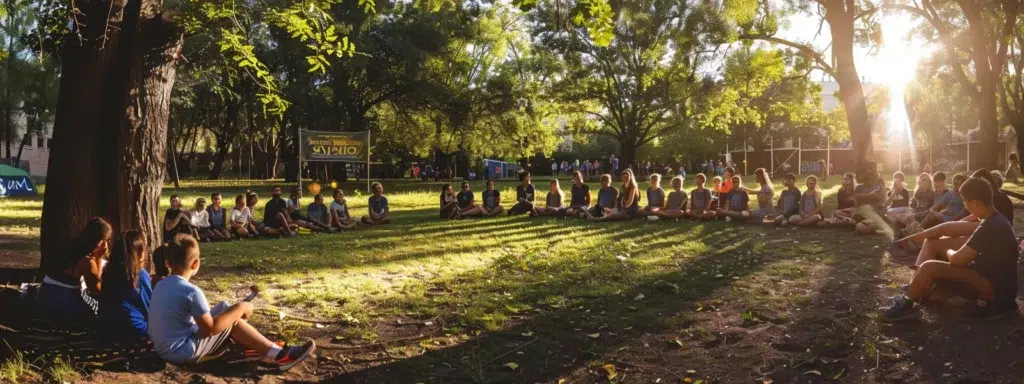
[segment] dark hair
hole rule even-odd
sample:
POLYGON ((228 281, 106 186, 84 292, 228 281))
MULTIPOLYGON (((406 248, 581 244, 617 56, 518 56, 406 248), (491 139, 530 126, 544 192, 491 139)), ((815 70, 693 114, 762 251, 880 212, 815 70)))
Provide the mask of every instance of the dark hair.
POLYGON ((792 173, 788 173, 785 175, 785 179, 792 181, 794 181, 796 180, 796 176, 792 173))
POLYGON ((531 175, 529 171, 523 171, 519 176, 519 180, 521 181, 525 180, 525 178, 531 175))
POLYGON ((180 197, 176 194, 172 194, 171 196, 170 194, 169 200, 172 200, 178 198, 180 197))
POLYGON ((235 200, 236 204, 240 201, 245 202, 246 202, 246 199, 244 195, 240 194, 236 196, 235 200))
POLYGON ((1017 162, 1018 160, 1018 154, 1016 153, 1010 153, 1008 156, 1008 160, 1010 161, 1017 162))
POLYGON ((735 170, 733 167, 729 166, 724 169, 724 172, 730 173, 734 175, 736 174, 735 170))
POLYGON ((460 184, 463 186, 469 186, 469 183, 466 181, 464 181, 460 184))
POLYGON ((318 199, 323 200, 323 195, 318 193, 314 196, 314 200, 318 199))
POLYGON ((220 198, 221 196, 221 194, 216 192, 211 194, 211 201, 217 198, 220 198))
POLYGON ((957 173, 952 177, 954 184, 955 184, 958 179, 964 181, 968 180, 967 179, 966 175, 965 175, 962 173, 957 173))
POLYGON ((344 195, 343 190, 339 188, 338 188, 334 190, 332 194, 332 197, 337 196, 340 192, 340 194, 344 195))
POLYGON ((945 173, 941 171, 937 172, 935 172, 932 176, 933 181, 940 182, 945 182, 945 181, 947 177, 945 173))
POLYGON ((981 178, 986 180, 990 185, 993 189, 998 186, 998 183, 993 176, 991 171, 987 169, 983 168, 975 171, 971 176, 973 178, 981 178))
POLYGON ((259 196, 257 193, 250 190, 247 190, 246 195, 246 199, 247 203, 254 200, 257 200, 259 196))
POLYGON ((114 286, 138 288, 138 279, 140 270, 144 265, 142 256, 146 253, 147 240, 144 234, 137 230, 123 231, 116 241, 112 249, 110 261, 105 268, 102 277, 103 286, 109 288, 114 286))
POLYGON ((175 236, 165 244, 165 248, 163 256, 166 258, 167 263, 176 268, 186 266, 190 252, 194 249, 197 249, 199 246, 198 242, 191 235, 182 233, 175 236))
POLYGON ((699 173, 694 176, 696 182, 697 177, 698 178, 703 179, 706 183, 707 179, 706 175, 702 173, 699 173))
POLYGON ((101 241, 106 241, 110 239, 113 231, 111 226, 105 219, 98 217, 93 217, 88 220, 85 226, 74 240, 66 262, 61 267, 61 269, 76 263, 83 257, 89 254, 96 248, 96 244, 101 241))
POLYGON ((443 195, 444 193, 447 189, 451 187, 451 185, 447 183, 446 183, 441 186, 441 191, 443 195))
POLYGON ((382 184, 378 182, 373 182, 371 185, 371 189, 375 191, 377 187, 377 186, 381 186, 382 188, 382 184))
POLYGON ((959 191, 962 199, 966 202, 969 201, 978 201, 987 206, 991 206, 993 199, 993 191, 990 183, 986 180, 982 178, 970 178, 962 184, 959 191))

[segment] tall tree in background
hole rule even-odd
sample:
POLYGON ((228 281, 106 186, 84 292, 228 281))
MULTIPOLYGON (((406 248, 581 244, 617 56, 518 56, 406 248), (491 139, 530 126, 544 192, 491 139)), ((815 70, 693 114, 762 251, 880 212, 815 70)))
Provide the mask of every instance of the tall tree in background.
MULTIPOLYGON (((1007 56, 1007 64, 1002 76, 999 89, 1000 103, 1003 121, 1014 128, 1017 141, 1016 145, 1018 154, 1024 153, 1024 22, 1018 22, 1015 31, 1011 36, 1011 42, 1007 56)), ((1021 159, 1021 164, 1024 164, 1024 159, 1021 159)))
POLYGON ((749 48, 742 48, 733 52, 724 63, 722 89, 712 99, 713 108, 702 114, 701 119, 726 125, 732 136, 731 143, 739 148, 749 144, 758 153, 769 147, 773 139, 782 141, 800 136, 819 137, 832 130, 827 114, 821 109, 821 86, 810 80, 809 73, 813 67, 805 57, 786 51, 765 50, 749 48))
POLYGON ((21 90, 25 88, 23 70, 28 68, 23 62, 29 49, 26 45, 23 38, 29 31, 35 20, 34 8, 31 0, 4 0, 0 6, 0 33, 2 33, 3 53, 2 57, 3 67, 3 119, 5 151, 5 156, 11 157, 12 151, 11 147, 16 137, 15 117, 18 113, 22 99, 21 90))
POLYGON ((771 0, 740 0, 731 15, 740 24, 740 39, 762 40, 796 49, 802 54, 815 61, 818 68, 833 78, 839 85, 839 97, 843 104, 850 133, 855 162, 874 161, 874 152, 870 121, 862 84, 854 59, 854 48, 857 43, 862 43, 876 35, 877 25, 873 19, 879 9, 871 0, 786 0, 782 2, 771 0), (820 16, 822 23, 828 23, 831 39, 830 48, 821 52, 810 43, 789 41, 777 36, 781 17, 797 13, 820 16))
POLYGON ((622 3, 616 14, 614 39, 606 46, 601 46, 585 31, 559 28, 567 22, 556 1, 539 3, 536 38, 542 46, 563 56, 568 69, 556 87, 562 91, 561 97, 565 102, 585 108, 583 112, 597 121, 599 133, 607 135, 619 142, 623 164, 631 164, 636 158, 637 149, 673 131, 687 126, 690 115, 689 106, 699 84, 697 71, 703 61, 711 55, 719 39, 724 40, 724 35, 715 32, 721 26, 712 3, 702 1, 664 0, 643 0, 622 3))
POLYGON ((976 109, 980 125, 980 150, 981 156, 978 166, 994 170, 999 162, 998 137, 1001 126, 998 115, 1000 86, 1006 66, 1009 46, 1014 43, 1018 16, 1024 7, 1019 0, 978 1, 974 0, 960 0, 953 2, 934 3, 928 0, 907 5, 891 5, 892 8, 902 10, 917 16, 925 21, 925 28, 921 29, 927 39, 937 37, 946 53, 945 61, 976 109))

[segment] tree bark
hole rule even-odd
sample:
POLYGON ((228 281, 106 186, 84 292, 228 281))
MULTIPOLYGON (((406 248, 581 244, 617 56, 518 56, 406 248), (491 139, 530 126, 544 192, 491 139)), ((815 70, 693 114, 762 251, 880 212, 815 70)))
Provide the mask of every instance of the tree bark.
POLYGON ((833 1, 826 6, 826 18, 830 27, 832 38, 832 51, 835 62, 835 78, 839 86, 839 92, 847 117, 855 163, 855 169, 859 169, 861 163, 874 162, 874 152, 870 121, 864 96, 863 89, 854 60, 854 33, 855 9, 845 10, 841 2, 833 1))
POLYGON ((73 36, 66 41, 62 55, 62 74, 48 172, 48 190, 62 192, 45 194, 41 233, 42 271, 47 272, 62 269, 68 260, 82 255, 67 255, 67 246, 90 217, 97 216, 108 219, 116 231, 139 229, 148 236, 150 244, 158 244, 161 238, 159 228, 159 199, 166 167, 167 126, 170 96, 176 73, 175 66, 183 40, 182 31, 160 12, 162 0, 79 1, 82 13, 79 17, 81 37, 73 36))

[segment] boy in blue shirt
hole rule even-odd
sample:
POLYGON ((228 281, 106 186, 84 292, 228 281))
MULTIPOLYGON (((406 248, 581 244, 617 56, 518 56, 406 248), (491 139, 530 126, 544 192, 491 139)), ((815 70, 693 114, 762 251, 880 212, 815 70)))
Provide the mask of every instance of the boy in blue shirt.
POLYGON ((262 335, 246 321, 252 314, 253 305, 245 301, 229 306, 223 301, 211 310, 202 291, 188 280, 197 273, 201 263, 199 245, 195 239, 187 235, 178 235, 169 241, 164 252, 165 264, 171 274, 162 279, 153 290, 150 303, 147 333, 152 341, 155 350, 161 358, 176 364, 199 363, 210 359, 229 337, 242 346, 257 352, 263 362, 273 364, 283 371, 290 369, 310 356, 315 350, 315 342, 310 339, 301 346, 279 346, 262 335))
POLYGON ((369 198, 368 205, 369 215, 362 218, 362 222, 367 225, 388 224, 392 221, 389 214, 389 207, 387 198, 383 194, 383 185, 375 181, 371 186, 375 194, 369 198))

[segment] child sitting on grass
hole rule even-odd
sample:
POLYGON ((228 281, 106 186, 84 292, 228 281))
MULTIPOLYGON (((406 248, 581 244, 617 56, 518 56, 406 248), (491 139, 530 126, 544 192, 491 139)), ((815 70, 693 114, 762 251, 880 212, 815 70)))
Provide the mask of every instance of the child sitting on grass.
POLYGON ((795 181, 796 175, 789 173, 784 176, 784 183, 785 189, 780 193, 780 197, 777 204, 777 211, 781 213, 775 217, 774 222, 776 226, 786 226, 793 220, 801 220, 800 212, 801 192, 795 185, 795 181))
POLYGON ((864 183, 857 187, 855 197, 858 212, 853 217, 857 222, 854 233, 864 235, 874 234, 888 227, 884 221, 885 211, 884 203, 887 198, 886 187, 884 181, 879 175, 874 162, 861 163, 861 169, 858 173, 858 179, 864 183))
POLYGON ((213 234, 209 220, 209 215, 206 209, 206 202, 204 198, 198 198, 195 203, 194 209, 189 212, 188 215, 190 219, 190 225, 194 228, 198 235, 198 239, 201 241, 209 241, 213 238, 213 234))
POLYGON ((389 214, 389 207, 388 200, 383 193, 383 186, 378 182, 374 182, 371 186, 374 194, 368 198, 368 215, 362 218, 362 223, 369 225, 377 225, 388 224, 391 222, 391 218, 389 214))
POLYGON ((711 190, 712 199, 710 209, 716 212, 719 208, 724 209, 727 207, 727 203, 722 200, 724 194, 722 186, 722 179, 719 175, 712 178, 713 187, 711 190))
POLYGON ((720 196, 720 200, 726 204, 724 208, 720 207, 716 212, 717 217, 724 217, 726 222, 730 222, 733 220, 746 220, 752 216, 749 210, 749 197, 746 191, 741 188, 742 182, 740 176, 732 176, 732 185, 735 186, 731 191, 720 196))
POLYGON ((286 371, 309 357, 317 349, 312 339, 300 346, 279 346, 265 337, 247 322, 253 311, 253 304, 245 301, 230 306, 225 302, 221 302, 211 309, 202 290, 188 281, 198 272, 201 264, 199 243, 188 235, 179 235, 169 241, 165 253, 165 264, 171 273, 154 288, 149 310, 150 314, 147 332, 158 355, 167 361, 178 364, 200 363, 214 355, 229 337, 244 347, 258 352, 264 362, 276 365, 282 371, 286 371))
POLYGON ((535 211, 537 215, 546 216, 559 216, 564 214, 565 210, 563 206, 564 198, 564 194, 557 179, 552 179, 549 184, 549 190, 546 196, 545 205, 544 207, 535 207, 535 211))
POLYGON ((222 198, 220 193, 213 193, 211 196, 211 204, 207 209, 207 214, 210 225, 211 234, 214 240, 224 240, 231 239, 232 236, 228 228, 229 215, 222 206, 222 198))
POLYGON ((884 205, 886 208, 886 219, 890 222, 895 223, 898 217, 910 211, 910 193, 904 186, 905 176, 902 172, 898 171, 893 174, 892 189, 889 193, 884 205))
POLYGON ((601 187, 598 193, 598 204, 583 212, 587 219, 591 219, 614 213, 616 210, 616 203, 618 200, 618 191, 615 187, 611 186, 611 175, 607 174, 603 174, 600 178, 601 187))
POLYGON ((856 189, 856 176, 852 173, 847 173, 843 175, 841 187, 837 193, 837 210, 833 212, 832 217, 827 220, 827 224, 832 225, 847 225, 852 226, 856 224, 853 217, 856 212, 856 203, 855 199, 856 189))
POLYGON ((565 211, 566 216, 574 217, 583 215, 590 207, 591 203, 591 194, 589 186, 584 181, 582 173, 576 170, 573 174, 573 184, 571 187, 571 199, 569 207, 565 211))
POLYGON ((99 309, 98 313, 102 332, 109 338, 120 342, 137 343, 147 336, 147 320, 149 304, 152 293, 151 277, 146 268, 147 242, 145 236, 137 230, 129 230, 121 234, 115 242, 111 252, 111 257, 103 275, 103 289, 99 298, 99 309))
POLYGON ((330 209, 324 204, 324 199, 322 194, 316 194, 314 197, 314 202, 307 207, 307 214, 306 216, 310 224, 322 228, 326 228, 326 232, 334 232, 335 228, 331 226, 332 220, 330 209))
POLYGON ((495 189, 494 182, 493 180, 488 180, 486 184, 486 190, 482 193, 483 199, 483 209, 485 210, 485 214, 492 217, 501 214, 504 209, 501 204, 500 192, 495 189))
POLYGON ((619 209, 613 213, 607 214, 601 217, 594 218, 591 220, 600 221, 615 221, 630 220, 640 218, 639 202, 640 198, 640 194, 636 178, 631 169, 627 169, 621 172, 622 187, 616 203, 619 209))
POLYGON ((240 238, 253 238, 258 237, 259 233, 252 222, 251 214, 246 205, 246 199, 244 195, 237 195, 235 201, 235 205, 232 209, 230 218, 231 222, 231 229, 234 234, 240 238))
POLYGON ((647 200, 647 205, 644 209, 645 213, 654 213, 665 209, 665 193, 660 184, 662 175, 655 173, 649 177, 649 187, 646 192, 647 200))
POLYGON ((758 209, 751 212, 751 217, 757 222, 771 223, 774 218, 774 209, 772 203, 775 193, 770 177, 764 168, 759 168, 755 170, 755 176, 756 180, 759 185, 759 189, 750 189, 738 184, 733 187, 745 193, 756 195, 758 203, 758 209))
POLYGON ((525 171, 519 175, 520 180, 520 184, 517 188, 517 203, 508 210, 508 215, 527 214, 525 213, 535 214, 534 206, 535 194, 535 189, 531 182, 531 175, 529 171, 525 171))
POLYGON ((170 207, 165 213, 163 226, 164 238, 170 238, 179 233, 190 234, 198 238, 198 231, 191 225, 191 221, 187 212, 182 210, 182 204, 179 196, 175 194, 170 196, 170 207))
POLYGON ((63 254, 59 255, 61 262, 52 264, 48 269, 40 287, 38 301, 43 314, 59 323, 80 324, 97 316, 98 303, 94 297, 99 297, 101 290, 102 273, 106 263, 105 256, 108 252, 113 229, 108 222, 98 217, 92 217, 63 254))
POLYGON ((257 220, 256 212, 256 208, 258 204, 259 198, 258 194, 250 190, 245 193, 246 199, 246 203, 245 208, 248 212, 249 220, 255 229, 256 238, 258 237, 264 232, 265 224, 257 220))
POLYGON ((822 220, 823 195, 818 186, 818 181, 816 176, 811 175, 806 178, 806 189, 801 198, 800 203, 800 211, 798 215, 790 217, 790 224, 806 227, 815 226, 822 220))
POLYGON ((343 191, 339 188, 334 190, 333 197, 333 201, 330 207, 331 221, 333 227, 343 230, 353 229, 357 227, 358 223, 351 217, 343 191))
MULTIPOLYGON (((972 287, 977 295, 977 301, 964 313, 967 318, 986 319, 1000 317, 1017 310, 1017 267, 1019 255, 1018 244, 1011 224, 995 210, 992 200, 993 189, 985 179, 971 178, 963 183, 959 191, 965 202, 966 209, 981 222, 963 245, 958 248, 945 250, 945 260, 929 260, 919 265, 912 281, 903 294, 895 298, 894 304, 883 313, 882 320, 891 322, 921 317, 917 303, 928 296, 934 284, 939 281, 949 281, 965 283, 972 287)), ((924 232, 910 237, 925 237, 924 232)))
POLYGON ((461 217, 456 196, 450 184, 444 184, 441 189, 441 194, 439 199, 440 205, 440 217, 444 219, 457 219, 461 217))
POLYGON ((292 223, 298 227, 320 232, 329 232, 330 228, 321 227, 311 223, 308 217, 302 214, 301 207, 302 190, 295 186, 291 191, 288 199, 285 199, 286 209, 284 213, 287 217, 290 223, 292 223))
POLYGON ((652 213, 662 219, 676 220, 685 216, 687 205, 687 198, 686 193, 683 189, 683 184, 684 178, 681 176, 675 176, 671 181, 672 191, 668 194, 666 203, 663 209, 652 213))
POLYGON ((713 220, 717 216, 715 211, 712 207, 714 198, 713 198, 711 190, 705 188, 706 176, 702 173, 698 173, 695 177, 696 188, 690 192, 690 209, 685 216, 697 220, 713 220))
POLYGON ((296 236, 297 225, 291 222, 287 214, 287 204, 281 196, 281 190, 278 186, 271 189, 272 197, 265 206, 264 211, 264 226, 263 233, 269 236, 288 236, 292 237, 296 236))
POLYGON ((464 180, 461 185, 461 191, 457 194, 456 198, 460 212, 461 217, 474 216, 482 216, 487 212, 481 207, 476 205, 475 194, 471 191, 470 184, 464 180))

